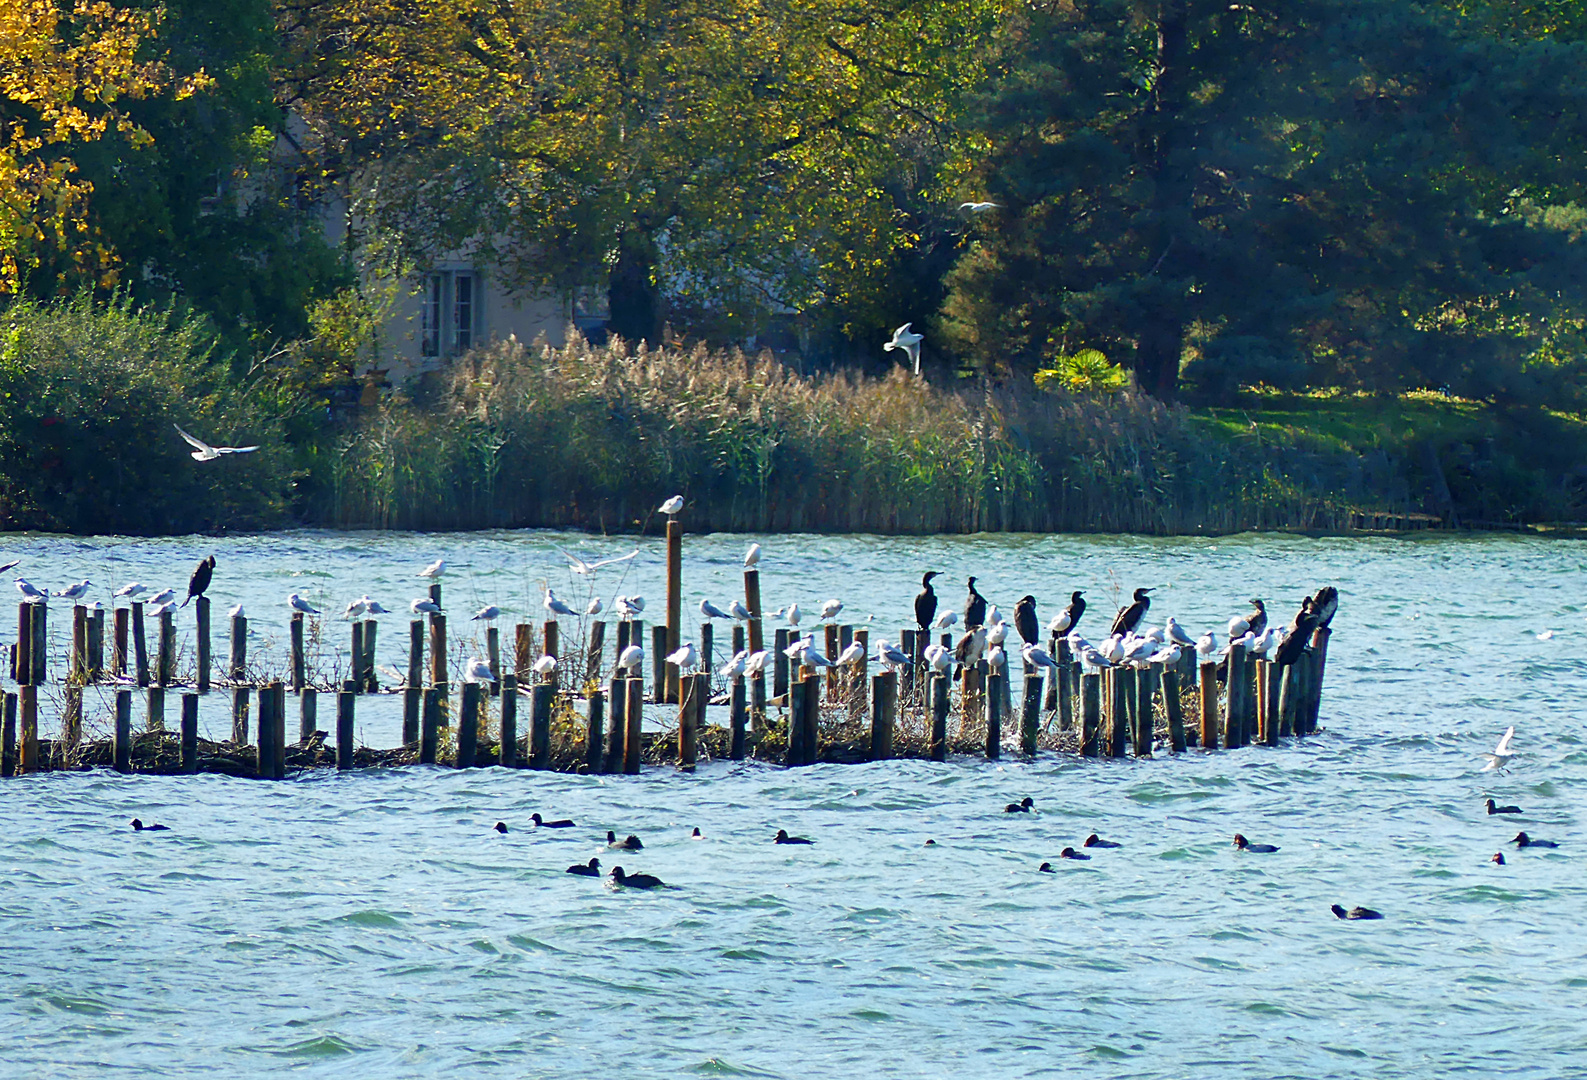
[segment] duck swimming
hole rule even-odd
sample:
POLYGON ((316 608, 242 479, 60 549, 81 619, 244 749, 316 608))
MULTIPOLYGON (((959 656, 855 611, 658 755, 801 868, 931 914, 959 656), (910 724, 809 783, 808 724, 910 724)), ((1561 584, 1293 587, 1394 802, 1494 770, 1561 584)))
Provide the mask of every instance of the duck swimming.
POLYGON ((1120 843, 1100 839, 1098 835, 1094 833, 1087 837, 1083 843, 1083 847, 1088 848, 1118 848, 1122 846, 1120 843))
POLYGON ((1066 847, 1061 850, 1059 857, 1065 859, 1086 861, 1090 859, 1090 856, 1076 851, 1070 847, 1066 847))
POLYGON ((1275 853, 1280 849, 1276 846, 1267 844, 1251 844, 1243 835, 1236 833, 1232 844, 1239 850, 1254 853, 1275 853))
POLYGON ((1374 920, 1384 918, 1380 913, 1368 908, 1358 906, 1347 910, 1338 904, 1333 904, 1330 909, 1340 920, 1374 920))
POLYGON ((131 820, 131 825, 135 831, 170 831, 168 826, 161 824, 156 824, 144 825, 138 817, 131 820))
POLYGON ((1486 801, 1486 807, 1488 815, 1511 814, 1522 814, 1523 812, 1519 807, 1514 805, 1502 806, 1497 806, 1494 799, 1488 798, 1486 801))
POLYGON ((627 850, 641 850, 644 846, 637 836, 631 834, 621 841, 617 840, 613 831, 609 830, 607 836, 607 846, 612 849, 627 850))
POLYGON ((1033 799, 1027 796, 1017 803, 1009 803, 1004 809, 1004 813, 1028 813, 1032 811, 1033 807, 1033 799))
POLYGON ((814 842, 806 838, 795 836, 790 836, 785 829, 778 829, 774 839, 775 844, 810 845, 814 842))
POLYGON ((1558 848, 1559 844, 1553 841, 1531 839, 1525 831, 1518 833, 1513 842, 1519 847, 1558 848))
POLYGON ((537 812, 531 815, 531 819, 537 827, 552 828, 570 828, 575 827, 575 822, 569 819, 561 819, 550 821, 543 820, 540 814, 537 812))
POLYGON ((643 873, 630 875, 626 874, 621 866, 615 866, 609 875, 616 885, 645 889, 659 887, 665 884, 657 877, 643 873))
POLYGON ((576 864, 567 868, 566 873, 574 875, 600 877, 599 862, 598 858, 591 858, 587 864, 576 864))

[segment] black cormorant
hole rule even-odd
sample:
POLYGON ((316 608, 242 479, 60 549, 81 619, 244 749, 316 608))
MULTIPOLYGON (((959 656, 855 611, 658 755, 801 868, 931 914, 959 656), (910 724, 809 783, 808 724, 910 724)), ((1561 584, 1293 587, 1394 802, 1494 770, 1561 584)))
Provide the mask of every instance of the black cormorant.
POLYGON ((1133 632, 1145 616, 1150 604, 1148 595, 1152 588, 1137 588, 1133 595, 1133 603, 1120 611, 1112 625, 1109 635, 1120 636, 1133 632))
POLYGON ((181 607, 185 607, 195 597, 202 596, 210 585, 216 560, 212 555, 200 561, 190 578, 187 595, 181 607))
POLYGON ((1328 627, 1337 610, 1339 601, 1337 588, 1331 586, 1324 586, 1312 598, 1312 610, 1317 619, 1316 626, 1321 627, 1328 627))
POLYGON ((987 606, 985 598, 980 595, 975 587, 976 578, 972 576, 968 580, 968 592, 964 612, 965 628, 972 629, 984 625, 987 606))
POLYGON ((1317 626, 1317 620, 1312 610, 1312 597, 1303 598, 1301 607, 1289 626, 1287 635, 1274 652, 1272 661, 1279 666, 1289 666, 1295 663, 1309 643, 1312 631, 1317 626))
POLYGON ((1016 631, 1025 644, 1040 645, 1039 637, 1040 629, 1036 609, 1036 601, 1033 595, 1026 595, 1016 603, 1014 619, 1016 631))
POLYGON ((940 572, 926 572, 922 579, 922 589, 915 599, 915 612, 919 629, 924 632, 929 630, 937 609, 938 599, 931 584, 931 579, 936 576, 940 576, 940 572))
POLYGON ((1246 618, 1248 631, 1254 635, 1260 635, 1267 628, 1268 618, 1263 600, 1254 597, 1251 601, 1255 609, 1246 618))
POLYGON ((1077 590, 1072 593, 1071 600, 1057 621, 1056 632, 1061 633, 1067 633, 1076 629, 1078 623, 1086 608, 1086 602, 1083 598, 1083 593, 1077 590))

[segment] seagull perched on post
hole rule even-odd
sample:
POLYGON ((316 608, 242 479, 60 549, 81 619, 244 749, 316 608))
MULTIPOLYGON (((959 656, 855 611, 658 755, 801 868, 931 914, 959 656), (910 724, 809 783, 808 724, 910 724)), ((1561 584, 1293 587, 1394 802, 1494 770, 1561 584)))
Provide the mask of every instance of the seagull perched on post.
POLYGON ((910 667, 910 658, 900 649, 887 640, 880 640, 877 646, 877 660, 891 670, 910 667))
POLYGON ((644 651, 639 645, 629 645, 621 653, 617 661, 618 670, 632 671, 641 667, 644 659, 644 651))
POLYGON ((899 349, 904 350, 911 360, 915 374, 920 375, 920 347, 924 335, 912 332, 912 322, 908 322, 894 331, 892 339, 883 346, 884 350, 889 352, 899 349))
POLYGON ((158 606, 170 602, 174 600, 174 590, 170 589, 164 589, 148 600, 147 604, 158 606))
POLYGON ((940 630, 949 628, 958 622, 958 614, 954 611, 950 610, 942 613, 933 621, 932 628, 940 630))
POLYGON ((196 438, 173 423, 174 428, 183 439, 194 448, 191 457, 195 460, 203 462, 213 460, 223 455, 251 453, 260 449, 258 445, 242 447, 212 446, 196 438))
POLYGON ((444 559, 438 559, 418 572, 418 576, 425 578, 436 578, 442 576, 446 569, 446 563, 444 559))
POLYGON ((595 616, 601 614, 605 608, 601 597, 593 597, 586 610, 586 615, 591 616, 595 616))
MULTIPOLYGON (((299 594, 294 592, 287 596, 289 607, 296 612, 313 615, 321 613, 299 594)), ((162 595, 171 600, 170 590, 166 590, 162 595)), ((152 602, 157 604, 166 602, 157 597, 152 602)))
POLYGON ((532 664, 531 669, 534 674, 544 677, 552 673, 555 669, 557 662, 557 657, 545 653, 532 664))
POLYGON ((744 561, 744 567, 749 568, 757 566, 761 556, 761 546, 757 543, 751 543, 745 554, 744 561))
POLYGON ((745 621, 751 618, 751 614, 741 601, 734 600, 728 610, 731 617, 737 621, 745 621))
POLYGON ((54 595, 60 598, 71 599, 78 599, 85 595, 92 582, 87 578, 64 589, 56 591, 54 595))
POLYGON ((843 601, 833 598, 823 603, 821 609, 821 618, 825 621, 829 621, 833 619, 840 613, 844 606, 843 601))
POLYGON ((410 602, 410 611, 414 614, 433 614, 440 613, 440 607, 429 597, 415 599, 410 602))
POLYGON ((367 611, 368 607, 367 600, 363 597, 354 600, 348 604, 344 612, 344 617, 350 619, 354 619, 362 615, 367 611))
POLYGON ((367 614, 373 615, 377 615, 390 613, 389 609, 385 609, 382 605, 375 601, 366 594, 359 599, 364 603, 367 614))
POLYGON ((473 657, 465 665, 463 675, 464 680, 470 682, 487 683, 493 681, 494 676, 486 659, 478 657, 473 657))
POLYGON ((697 667, 699 660, 699 653, 693 642, 686 642, 677 650, 667 655, 666 661, 678 667, 680 671, 697 667))
POLYGON ((722 610, 708 600, 702 598, 699 607, 702 616, 708 620, 717 619, 728 619, 733 617, 728 613, 722 610))
POLYGON ((492 605, 487 605, 479 610, 472 618, 471 621, 483 621, 492 622, 501 615, 499 607, 492 605))
POLYGON ((131 600, 135 600, 145 592, 147 591, 147 587, 139 582, 133 581, 114 592, 114 597, 118 598, 125 597, 131 600))
POLYGON ((545 597, 543 601, 543 607, 554 616, 561 615, 576 616, 577 614, 569 605, 555 597, 554 592, 548 587, 545 591, 545 597))
POLYGON ((674 516, 683 510, 684 502, 682 495, 674 495, 663 502, 659 508, 659 512, 670 517, 674 516))

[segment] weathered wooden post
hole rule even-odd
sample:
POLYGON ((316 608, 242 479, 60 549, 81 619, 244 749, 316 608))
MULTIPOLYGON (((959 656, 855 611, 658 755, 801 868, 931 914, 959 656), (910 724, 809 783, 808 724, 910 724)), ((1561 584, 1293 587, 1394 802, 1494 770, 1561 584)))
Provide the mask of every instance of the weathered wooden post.
POLYGON ((915 684, 916 672, 917 643, 918 630, 906 628, 900 631, 899 640, 899 648, 910 661, 910 665, 904 668, 900 679, 901 687, 901 693, 907 698, 912 692, 915 684))
POLYGON ((1109 757, 1124 757, 1124 743, 1127 729, 1125 696, 1121 691, 1119 669, 1115 667, 1106 670, 1107 692, 1107 729, 1105 754, 1109 757))
POLYGON ((499 631, 494 625, 486 628, 486 641, 487 661, 491 674, 491 681, 489 685, 489 692, 492 697, 499 697, 501 692, 502 671, 500 657, 499 631))
POLYGON ((714 656, 714 627, 711 620, 707 620, 700 625, 699 635, 700 639, 698 650, 700 658, 700 671, 706 673, 715 671, 714 656))
POLYGON ((82 725, 82 686, 70 683, 65 687, 65 705, 62 720, 61 742, 64 753, 58 753, 59 757, 70 760, 80 746, 82 725))
MULTIPOLYGON (((608 693, 610 704, 606 750, 601 771, 607 774, 615 774, 624 772, 624 758, 627 733, 626 712, 628 695, 627 688, 627 679, 614 674, 610 680, 608 693)), ((624 624, 619 623, 620 635, 624 624)))
POLYGON ((25 601, 19 604, 18 619, 18 634, 15 652, 13 677, 18 683, 31 685, 33 666, 31 658, 33 636, 31 627, 34 604, 25 601))
POLYGON ((290 686, 293 693, 300 692, 306 682, 305 636, 304 632, 305 616, 304 612, 293 612, 289 625, 290 637, 290 686))
POLYGON ((528 623, 517 623, 514 632, 514 668, 520 685, 530 685, 533 681, 532 665, 536 657, 533 644, 533 626, 528 623))
MULTIPOLYGON (((499 762, 504 768, 514 769, 518 767, 517 742, 518 738, 517 727, 518 686, 516 675, 510 671, 502 674, 499 692, 500 698, 499 732, 500 740, 499 762)), ((599 697, 598 692, 591 697, 599 697)))
POLYGON ((857 719, 864 717, 867 707, 869 680, 870 645, 868 628, 860 627, 854 630, 851 643, 858 643, 860 650, 859 659, 851 665, 852 674, 849 678, 849 686, 847 692, 849 697, 851 716, 857 719))
POLYGON ((379 682, 375 664, 377 645, 378 622, 374 617, 364 621, 364 631, 362 669, 365 676, 359 692, 377 693, 379 689, 379 682))
POLYGON ((805 757, 804 764, 812 765, 817 762, 819 755, 819 731, 821 688, 821 679, 819 674, 811 669, 802 669, 806 703, 803 720, 805 757))
POLYGON ((17 726, 17 695, 0 690, 0 710, 4 717, 0 721, 0 777, 9 778, 18 772, 17 748, 18 733, 17 726))
POLYGON ((1021 728, 1020 741, 1022 754, 1027 757, 1034 757, 1037 752, 1043 689, 1043 679, 1039 669, 1022 675, 1021 728))
POLYGON ((174 623, 174 612, 168 608, 160 613, 158 619, 158 646, 156 672, 157 680, 162 687, 169 687, 175 683, 176 649, 176 637, 174 623))
POLYGON ((988 760, 997 760, 1000 756, 1002 736, 1003 689, 1007 678, 1005 666, 995 671, 989 671, 987 677, 985 740, 985 752, 988 760))
POLYGON ((1246 674, 1247 651, 1245 646, 1236 642, 1229 646, 1225 679, 1226 691, 1223 746, 1227 749, 1238 748, 1243 745, 1244 705, 1242 693, 1247 681, 1246 674))
POLYGON ((403 689, 403 713, 402 740, 404 746, 410 746, 419 741, 420 711, 422 699, 422 687, 405 685, 403 689))
POLYGON ((462 685, 458 728, 454 762, 454 766, 460 770, 474 767, 477 750, 480 695, 480 683, 466 680, 462 685))
POLYGON ((1088 757, 1098 756, 1099 748, 1099 730, 1101 723, 1102 676, 1099 672, 1082 675, 1080 680, 1081 702, 1081 755, 1088 757))
POLYGON ((590 624, 583 681, 586 685, 599 682, 604 666, 604 642, 607 624, 603 621, 597 621, 590 624))
POLYGON ((73 604, 72 642, 68 666, 68 682, 80 682, 86 679, 87 661, 87 607, 82 604, 73 604))
POLYGON ((669 628, 661 624, 652 627, 652 639, 650 660, 652 665, 652 702, 658 704, 665 703, 667 689, 669 685, 668 664, 665 658, 671 653, 666 647, 670 632, 669 628))
POLYGON ((233 692, 232 723, 231 743, 242 747, 249 742, 249 719, 250 689, 246 686, 235 686, 233 692))
POLYGON ((931 760, 940 762, 946 760, 947 746, 947 722, 949 711, 949 689, 950 677, 947 672, 940 672, 932 679, 932 718, 929 748, 931 760))
POLYGON ((147 689, 146 722, 145 730, 149 732, 163 732, 165 728, 164 720, 165 704, 165 688, 160 685, 152 685, 147 689))
POLYGON ((872 680, 870 760, 886 760, 893 756, 893 743, 899 687, 899 678, 896 669, 877 674, 872 680))
POLYGON ((626 732, 624 748, 624 773, 637 776, 641 770, 644 691, 643 678, 629 678, 627 688, 627 705, 625 713, 626 732))
POLYGON ((1171 753, 1182 753, 1187 749, 1180 696, 1178 671, 1160 662, 1154 666, 1163 697, 1169 732, 1169 745, 1171 753))
POLYGON ((48 614, 47 604, 41 601, 33 605, 34 609, 30 622, 31 643, 30 648, 31 680, 33 685, 40 686, 49 683, 49 663, 47 626, 48 614))
MULTIPOLYGON (((824 628, 823 647, 826 657, 835 662, 841 651, 840 628, 837 624, 829 623, 824 628)), ((826 692, 828 700, 836 700, 840 693, 840 673, 836 667, 826 669, 826 692)))
POLYGON ((1284 669, 1270 660, 1266 665, 1265 678, 1266 718, 1266 732, 1264 742, 1270 746, 1276 746, 1281 732, 1281 712, 1280 708, 1281 686, 1284 669))
POLYGON ((407 688, 422 687, 425 682, 425 663, 424 659, 425 635, 425 626, 422 619, 410 620, 410 631, 408 664, 405 682, 407 688))
POLYGON ((1201 663, 1199 667, 1198 685, 1200 696, 1200 745, 1207 749, 1216 749, 1219 745, 1218 687, 1216 677, 1217 665, 1213 663, 1201 663))
POLYGON ((355 693, 361 693, 365 680, 364 663, 365 659, 364 640, 364 623, 356 619, 351 623, 350 666, 350 681, 356 685, 355 693))
POLYGON ((356 697, 359 691, 359 679, 345 680, 337 700, 337 749, 336 758, 338 771, 349 771, 354 767, 356 697))
POLYGON ((747 734, 748 700, 746 680, 743 674, 733 676, 730 694, 730 760, 743 760, 747 752, 746 744, 747 734))
POLYGON ((440 690, 442 700, 449 694, 449 684, 447 664, 447 631, 445 614, 437 612, 429 614, 430 646, 430 684, 440 690))
POLYGON ((703 710, 704 678, 698 675, 682 676, 679 681, 680 692, 678 730, 678 749, 677 766, 690 771, 696 767, 697 753, 698 729, 703 710))
POLYGON ((552 711, 557 687, 548 682, 540 682, 531 687, 530 769, 543 770, 550 768, 550 738, 552 711))
POLYGON ((761 604, 761 594, 758 568, 746 568, 744 572, 745 605, 749 614, 748 625, 748 650, 752 653, 760 651, 765 648, 763 632, 763 614, 761 604))
MULTIPOLYGON (((239 614, 231 617, 231 636, 228 678, 234 684, 244 681, 246 671, 247 643, 247 619, 245 615, 239 614)), ((123 668, 125 661, 125 648, 124 642, 121 646, 123 668)), ((117 632, 119 637, 121 628, 118 610, 118 621, 117 632)))
POLYGON ((1293 666, 1296 670, 1296 688, 1293 723, 1295 734, 1299 736, 1311 735, 1308 718, 1311 689, 1311 677, 1314 670, 1312 654, 1307 650, 1298 658, 1293 666))
POLYGON ((789 645, 790 633, 789 628, 777 628, 774 632, 773 677, 772 695, 774 700, 782 700, 786 704, 790 678, 790 661, 785 652, 789 645))
MULTIPOLYGON (((681 574, 683 526, 676 515, 669 515, 665 526, 666 546, 666 603, 667 631, 664 643, 666 654, 671 654, 681 648, 681 574)), ((656 701, 671 704, 680 703, 680 670, 669 671, 663 671, 667 678, 664 697, 661 686, 657 686, 656 701)))
POLYGON ((1314 630, 1312 641, 1312 671, 1309 683, 1310 690, 1307 714, 1307 725, 1309 733, 1317 730, 1320 716, 1320 707, 1331 629, 1325 625, 1314 630))
POLYGON ((205 596, 198 596, 195 601, 197 667, 196 680, 196 688, 201 694, 210 690, 212 659, 211 646, 210 599, 205 596))
POLYGON ((1280 673, 1278 704, 1278 735, 1285 736, 1294 734, 1294 717, 1297 703, 1298 689, 1298 676, 1295 663, 1279 667, 1280 673))
POLYGON ((299 743, 307 744, 317 731, 317 690, 312 687, 305 687, 300 696, 300 710, 299 743))
POLYGON ((284 779, 286 763, 285 756, 285 715, 286 687, 279 681, 274 681, 268 688, 272 701, 270 717, 271 749, 270 757, 271 765, 271 778, 277 780, 284 779))
POLYGON ((746 647, 747 643, 745 626, 734 623, 731 629, 731 656, 736 656, 740 653, 748 651, 746 647))
POLYGON ((1069 731, 1073 725, 1073 660, 1067 638, 1055 638, 1056 648, 1052 654, 1058 666, 1049 680, 1049 701, 1055 698, 1059 731, 1069 731))
POLYGON ((603 741, 606 720, 605 695, 602 689, 597 685, 589 692, 586 703, 586 770, 590 773, 602 773, 603 769, 603 741))
POLYGON ((441 713, 440 702, 440 689, 433 687, 422 688, 422 710, 419 763, 434 765, 437 759, 441 713))
POLYGON ((114 612, 113 634, 111 658, 111 675, 117 679, 126 677, 128 667, 128 652, 130 632, 130 608, 117 608, 114 612))
POLYGON ((89 612, 87 631, 88 666, 87 677, 90 682, 98 682, 103 678, 104 666, 104 608, 94 608, 89 612))
POLYGON ((1135 670, 1137 682, 1135 701, 1137 716, 1137 724, 1134 745, 1135 757, 1148 757, 1152 755, 1155 730, 1154 698, 1156 687, 1156 671, 1150 667, 1135 670))
POLYGON ((132 748, 131 719, 132 703, 130 690, 125 689, 117 691, 115 721, 113 737, 113 766, 116 772, 127 773, 131 772, 131 752, 132 748))
POLYGON ((807 703, 803 679, 795 679, 790 681, 787 697, 787 746, 785 756, 785 765, 796 766, 805 764, 805 751, 804 742, 807 730, 804 720, 807 703))
POLYGON ((38 688, 30 683, 19 685, 20 730, 19 755, 21 773, 30 774, 39 771, 38 722, 38 688))
POLYGON ((199 707, 199 697, 197 693, 187 693, 182 695, 181 710, 181 734, 180 739, 181 771, 186 774, 197 774, 197 750, 199 707))

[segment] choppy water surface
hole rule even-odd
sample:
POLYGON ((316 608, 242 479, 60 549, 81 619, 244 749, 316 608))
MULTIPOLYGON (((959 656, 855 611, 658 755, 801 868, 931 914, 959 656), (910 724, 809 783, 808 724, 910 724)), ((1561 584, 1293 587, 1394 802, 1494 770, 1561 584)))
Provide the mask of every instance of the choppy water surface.
MULTIPOLYGON (((1587 766, 1583 743, 1583 546, 1515 538, 1394 540, 1038 538, 897 539, 788 537, 768 541, 763 576, 768 606, 843 596, 852 611, 896 628, 926 568, 947 571, 954 602, 969 572, 1005 611, 1027 590, 1042 598, 1044 620, 1073 587, 1110 609, 1114 586, 1158 585, 1155 612, 1201 628, 1264 596, 1287 615, 1302 592, 1329 581, 1341 588, 1320 736, 1303 744, 1138 761, 898 762, 801 770, 713 762, 689 777, 661 768, 636 779, 416 769, 306 775, 284 783, 63 773, 0 782, 0 1073, 31 1077, 127 1075, 588 1076, 592 1074, 959 1077, 1078 1072, 1101 1077, 1587 1076, 1587 966, 1579 804, 1587 766), (657 893, 622 891, 562 871, 595 855, 673 884, 657 893), (1125 845, 1043 875, 1034 868, 1094 830, 1125 845), (1512 723, 1521 757, 1509 775, 1479 774, 1480 754, 1512 723), (1564 844, 1557 852, 1517 852, 1503 843, 1519 828, 1564 844), (1327 910, 1331 901, 1383 910, 1381 923, 1340 923, 1327 910), (1282 846, 1275 856, 1238 856, 1228 845, 1233 831, 1282 846), (638 854, 598 850, 607 827, 645 838, 638 854), (1483 814, 1487 793, 1528 811, 1520 823, 1483 814), (579 829, 534 832, 533 810, 577 819, 579 829), (817 839, 809 849, 771 846, 777 826, 817 839), (133 835, 132 815, 171 824, 171 833, 133 835), (1040 813, 1004 816, 1003 803, 1028 793, 1040 813)), ((536 616, 542 578, 583 604, 551 545, 560 542, 589 557, 630 551, 626 541, 535 534, 298 535, 148 541, 10 537, 0 547, 37 584, 138 579, 179 588, 199 554, 217 553, 216 613, 240 598, 268 643, 290 590, 337 608, 366 590, 393 608, 422 593, 411 573, 437 555, 449 558, 448 607, 493 601, 536 616)), ((729 600, 739 585, 740 537, 689 539, 686 602, 729 600)), ((649 540, 626 580, 603 574, 606 589, 661 597, 659 544, 649 540)), ((382 660, 400 660, 405 619, 388 624, 382 660)), ((224 729, 224 703, 205 704, 205 727, 224 729)))

